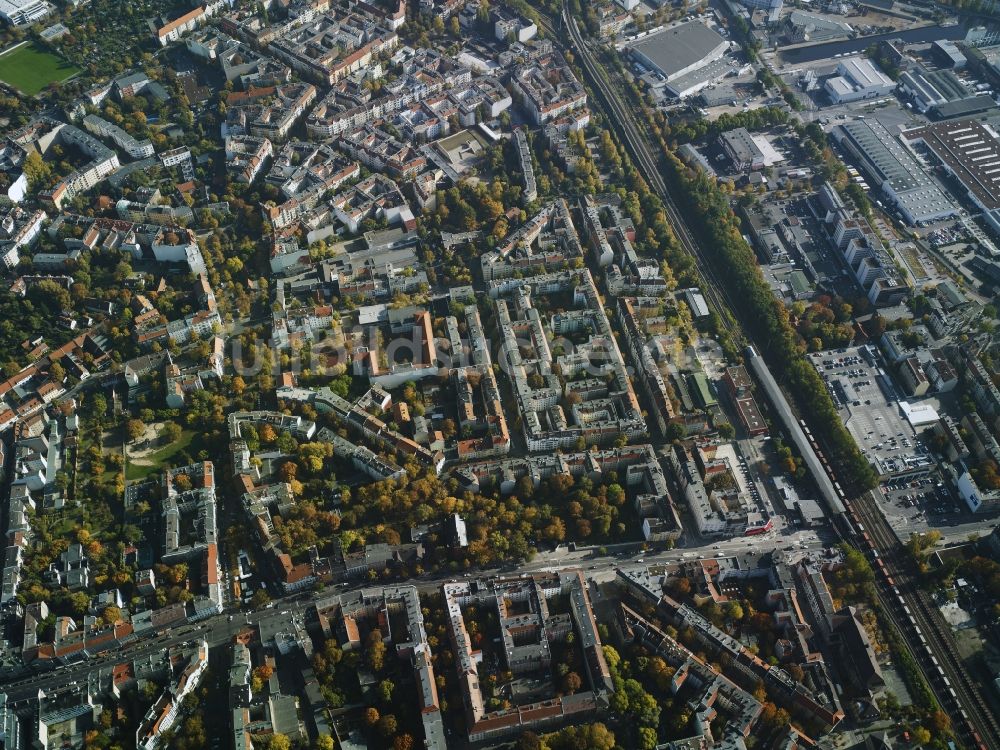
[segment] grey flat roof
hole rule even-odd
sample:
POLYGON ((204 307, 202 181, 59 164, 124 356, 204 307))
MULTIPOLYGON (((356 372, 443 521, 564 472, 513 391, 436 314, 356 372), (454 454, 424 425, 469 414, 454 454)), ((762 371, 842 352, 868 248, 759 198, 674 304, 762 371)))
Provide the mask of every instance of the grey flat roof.
MULTIPOLYGON (((723 57, 682 75, 678 76, 668 83, 667 87, 680 96, 690 89, 702 83, 706 83, 724 76, 733 68, 733 64, 729 58, 723 57)), ((735 95, 729 98, 740 98, 744 95, 735 95)))
POLYGON ((877 120, 870 119, 850 122, 840 126, 849 145, 864 161, 862 165, 878 184, 888 183, 900 207, 914 216, 931 216, 954 207, 952 203, 922 169, 916 160, 888 130, 877 120))
POLYGON ((878 176, 879 182, 887 181, 896 192, 903 192, 928 185, 930 181, 910 154, 906 152, 881 123, 866 120, 849 122, 840 126, 842 130, 853 143, 858 152, 866 158, 878 176))
POLYGON ((762 152, 753 140, 749 132, 744 128, 737 128, 733 130, 724 132, 720 137, 720 141, 734 153, 740 161, 750 161, 763 156, 762 152))
POLYGON ((931 112, 939 119, 949 119, 983 113, 996 108, 996 104, 990 96, 985 94, 981 94, 949 102, 933 107, 931 112))
POLYGON ((656 65, 660 73, 668 77, 698 62, 713 52, 725 40, 722 36, 699 21, 691 21, 650 35, 636 42, 630 46, 656 65))

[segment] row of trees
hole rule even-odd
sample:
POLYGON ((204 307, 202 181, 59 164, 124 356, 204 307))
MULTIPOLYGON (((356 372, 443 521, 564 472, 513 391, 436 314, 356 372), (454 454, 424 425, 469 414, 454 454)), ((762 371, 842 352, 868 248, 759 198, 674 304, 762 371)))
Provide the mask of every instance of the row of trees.
POLYGON ((741 127, 754 131, 758 131, 787 124, 789 116, 784 109, 777 107, 762 107, 732 114, 724 113, 714 121, 705 118, 671 121, 660 111, 655 112, 654 117, 665 139, 674 146, 706 138, 713 139, 725 132, 741 127))
MULTIPOLYGON (((946 736, 951 728, 948 716, 942 713, 932 692, 924 679, 922 671, 891 620, 877 602, 874 587, 874 572, 868 560, 862 552, 843 543, 840 547, 845 563, 829 575, 831 592, 836 602, 848 604, 862 604, 868 608, 868 615, 875 614, 874 619, 866 618, 873 629, 877 627, 879 640, 890 652, 901 673, 914 700, 916 718, 923 724, 916 728, 938 737, 946 736)), ((919 556, 925 552, 927 545, 919 538, 909 543, 911 555, 919 556)), ((937 541, 933 535, 929 537, 930 547, 937 541)))
POLYGON ((725 195, 711 179, 688 169, 672 153, 666 152, 669 176, 702 244, 727 271, 723 278, 748 330, 772 366, 772 372, 789 389, 802 413, 816 428, 816 434, 823 435, 832 460, 839 469, 842 480, 856 491, 871 489, 877 483, 876 475, 842 422, 820 375, 805 356, 806 347, 792 325, 788 309, 773 294, 758 265, 754 254, 742 235, 740 225, 725 195))
POLYGON ((884 611, 878 607, 879 623, 895 664, 901 673, 914 702, 910 716, 921 723, 912 727, 915 740, 919 736, 920 745, 927 744, 932 739, 932 735, 943 740, 950 734, 950 719, 940 708, 930 688, 924 679, 923 674, 912 653, 884 611))

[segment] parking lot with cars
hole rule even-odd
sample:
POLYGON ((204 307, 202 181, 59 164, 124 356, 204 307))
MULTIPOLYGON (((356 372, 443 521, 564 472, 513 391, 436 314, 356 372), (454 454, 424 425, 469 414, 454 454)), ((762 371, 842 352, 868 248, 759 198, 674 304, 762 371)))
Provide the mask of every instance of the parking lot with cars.
POLYGON ((889 478, 880 485, 883 511, 893 528, 905 539, 912 533, 917 533, 932 528, 957 526, 976 522, 975 517, 947 485, 938 473, 919 478, 889 478))
POLYGON ((880 475, 906 474, 913 475, 928 474, 935 464, 926 447, 918 440, 916 432, 904 416, 899 405, 901 397, 890 377, 880 365, 872 350, 859 347, 849 347, 831 351, 810 354, 813 363, 823 378, 847 428, 851 433, 865 457, 873 464, 880 475))

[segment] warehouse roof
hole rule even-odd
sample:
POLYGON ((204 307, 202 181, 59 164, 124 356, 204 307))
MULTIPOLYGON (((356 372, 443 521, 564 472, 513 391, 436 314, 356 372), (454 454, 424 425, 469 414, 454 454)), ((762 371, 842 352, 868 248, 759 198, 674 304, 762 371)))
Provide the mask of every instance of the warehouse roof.
POLYGON ((855 120, 839 127, 844 136, 844 142, 862 161, 862 165, 879 186, 888 186, 900 207, 911 216, 933 216, 954 207, 938 186, 926 174, 911 154, 878 120, 855 120))
POLYGON ((991 96, 984 94, 973 96, 939 105, 933 108, 932 115, 937 119, 948 119, 964 117, 982 113, 997 107, 991 96))
POLYGON ((863 57, 853 57, 843 60, 838 67, 838 72, 852 81, 860 87, 865 88, 880 86, 892 86, 892 81, 870 60, 863 57))
POLYGON ((720 45, 726 44, 725 38, 699 21, 689 21, 642 38, 631 45, 633 49, 640 53, 656 66, 661 73, 668 78, 712 56, 720 45))
POLYGON ((737 128, 720 134, 720 142, 739 163, 763 160, 763 153, 746 128, 737 128))
POLYGON ((978 203, 988 210, 1000 207, 1000 144, 996 133, 977 120, 960 120, 934 124, 906 132, 905 137, 912 141, 921 140, 958 178, 978 203))
POLYGON ((841 128, 856 151, 868 161, 869 165, 881 181, 888 182, 897 193, 919 187, 930 182, 909 153, 896 141, 885 127, 880 123, 863 120, 857 120, 843 124, 841 128))

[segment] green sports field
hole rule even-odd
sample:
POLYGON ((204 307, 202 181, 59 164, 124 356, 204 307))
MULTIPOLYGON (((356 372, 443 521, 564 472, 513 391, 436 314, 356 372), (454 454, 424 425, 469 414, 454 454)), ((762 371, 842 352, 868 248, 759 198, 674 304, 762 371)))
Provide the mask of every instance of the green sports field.
POLYGON ((12 86, 27 95, 36 95, 51 83, 63 81, 80 72, 78 68, 58 56, 39 47, 32 41, 0 55, 0 80, 12 86))

